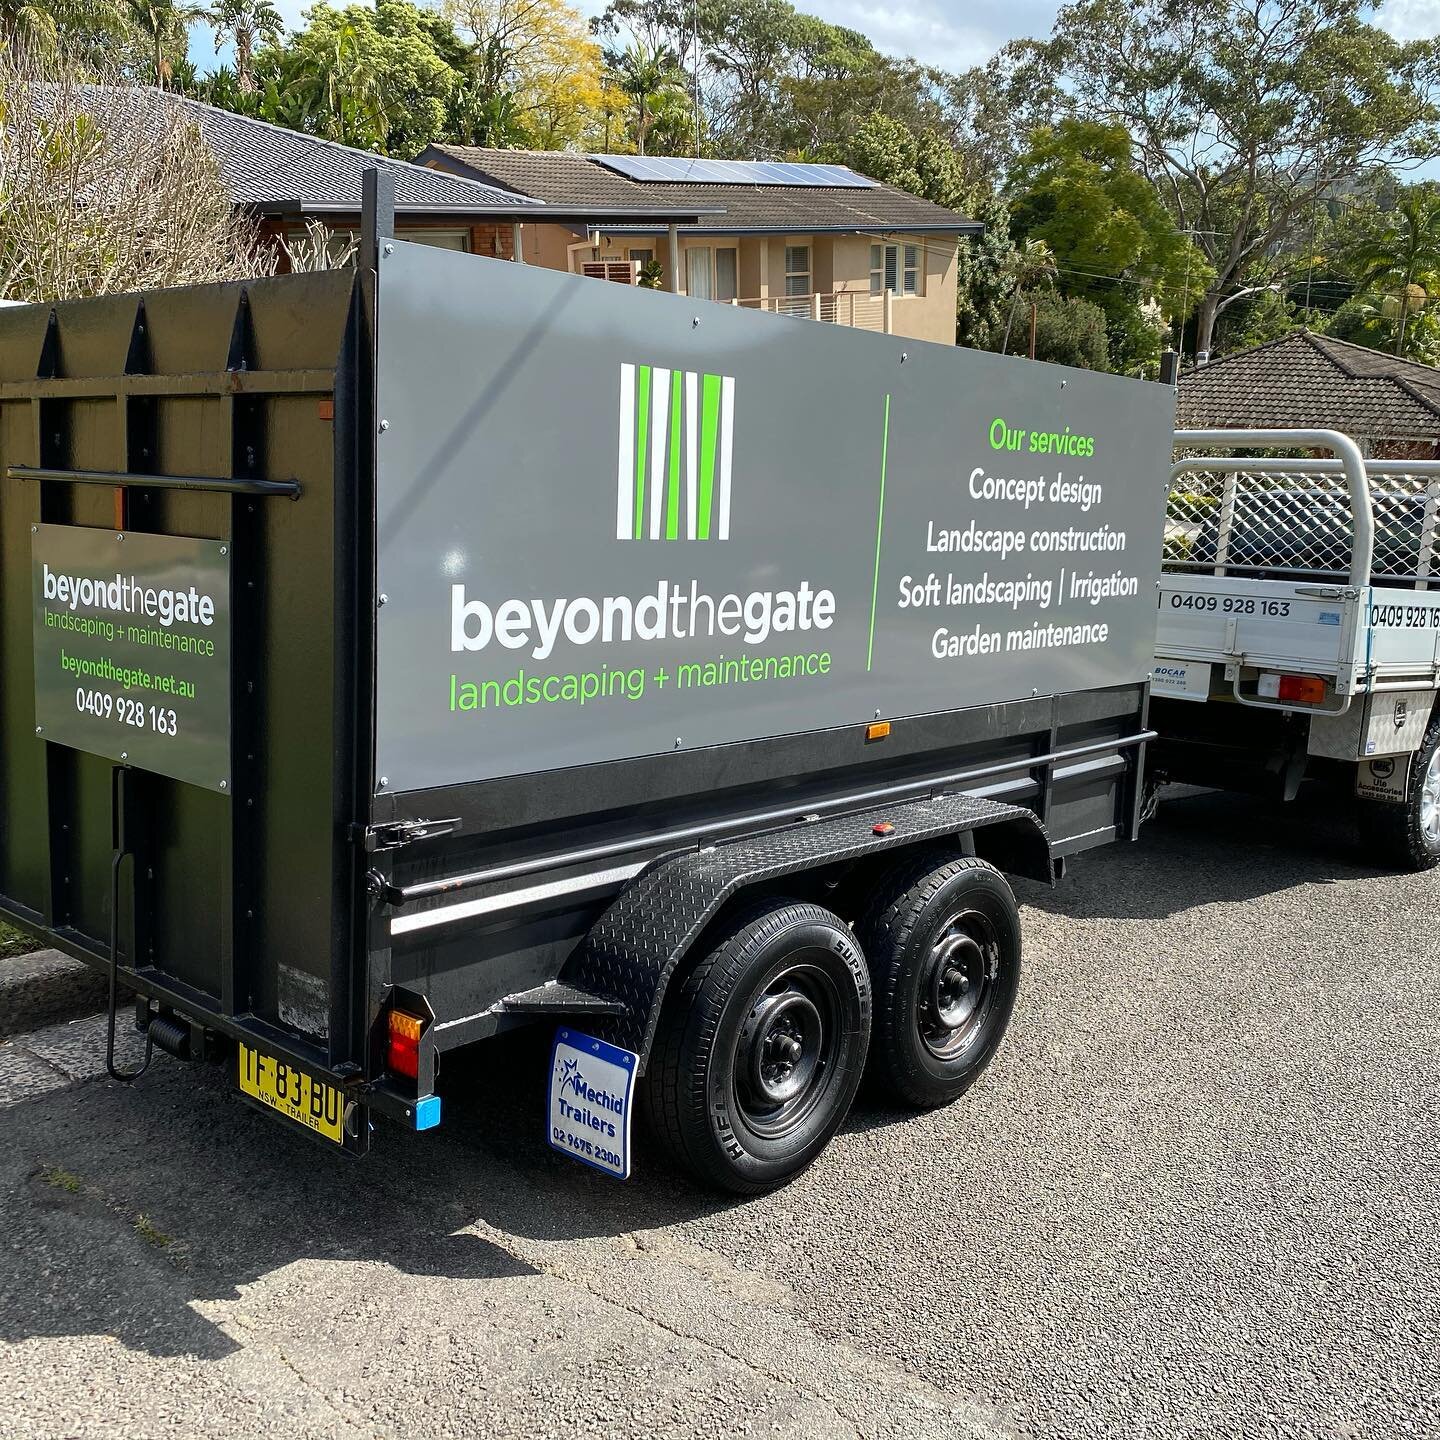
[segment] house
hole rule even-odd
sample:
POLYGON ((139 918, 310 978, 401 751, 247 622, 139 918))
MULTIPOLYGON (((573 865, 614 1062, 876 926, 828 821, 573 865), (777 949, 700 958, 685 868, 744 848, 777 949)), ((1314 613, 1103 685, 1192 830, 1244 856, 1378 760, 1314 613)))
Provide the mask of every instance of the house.
POLYGON ((1312 332, 1298 330, 1279 339, 1229 355, 1182 375, 1178 388, 1177 425, 1183 428, 1323 428, 1340 430, 1356 439, 1366 453, 1377 458, 1429 459, 1440 456, 1440 369, 1312 332))
POLYGON ((658 265, 663 286, 692 297, 954 344, 958 246, 964 237, 981 233, 984 226, 944 208, 841 166, 523 151, 436 144, 420 153, 417 163, 444 174, 544 202, 554 216, 524 224, 522 259, 548 268, 633 280, 643 265, 658 265), (690 207, 700 212, 692 222, 660 224, 635 220, 575 224, 558 213, 579 206, 643 209, 690 207))
MULTIPOLYGON (((540 201, 514 191, 297 132, 156 88, 87 86, 97 121, 123 107, 153 114, 176 110, 199 130, 214 158, 234 204, 259 220, 264 236, 290 240, 304 233, 307 222, 318 219, 333 231, 353 232, 359 225, 363 171, 377 167, 394 177, 397 233, 400 238, 490 256, 513 259, 522 223, 543 211, 549 220, 553 212, 540 201)), ((570 224, 621 223, 668 223, 699 218, 694 206, 677 205, 631 207, 581 204, 553 210, 554 221, 570 224)))

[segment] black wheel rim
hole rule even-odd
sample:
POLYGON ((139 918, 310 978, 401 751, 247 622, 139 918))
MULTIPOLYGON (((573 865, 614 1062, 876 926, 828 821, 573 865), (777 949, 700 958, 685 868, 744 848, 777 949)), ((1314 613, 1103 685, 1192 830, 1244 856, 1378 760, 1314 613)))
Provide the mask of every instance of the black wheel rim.
POLYGON ((802 1126, 822 1101, 835 1071, 835 1058, 840 1039, 840 996, 833 980, 823 967, 801 955, 791 957, 788 963, 752 995, 738 1039, 734 1068, 737 1108, 746 1126, 756 1135, 773 1140, 783 1138, 802 1126))
POLYGON ((951 915, 935 932, 921 974, 916 1018, 923 1046, 937 1059, 950 1062, 967 1050, 983 1027, 996 991, 1001 949, 995 926, 988 916, 974 909, 965 909, 951 915))

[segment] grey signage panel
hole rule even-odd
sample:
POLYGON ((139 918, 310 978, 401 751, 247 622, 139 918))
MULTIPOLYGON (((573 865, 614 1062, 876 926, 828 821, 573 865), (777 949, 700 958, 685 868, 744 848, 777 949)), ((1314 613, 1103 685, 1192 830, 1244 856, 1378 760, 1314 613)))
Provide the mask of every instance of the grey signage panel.
POLYGON ((201 539, 46 524, 32 527, 32 549, 36 727, 44 739, 217 791, 227 790, 230 778, 230 560, 227 543, 201 539))
POLYGON ((390 790, 409 790, 1145 680, 1153 662, 1155 599, 1173 418, 1172 392, 1158 385, 774 316, 399 242, 381 264, 379 475, 378 771, 390 790))

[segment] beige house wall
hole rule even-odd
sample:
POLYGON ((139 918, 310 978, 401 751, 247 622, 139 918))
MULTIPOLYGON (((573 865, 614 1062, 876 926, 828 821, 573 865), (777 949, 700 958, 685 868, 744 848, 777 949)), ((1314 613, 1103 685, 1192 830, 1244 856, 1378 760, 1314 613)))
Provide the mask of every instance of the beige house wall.
MULTIPOLYGON (((785 294, 785 246, 808 244, 811 250, 811 290, 818 294, 848 292, 869 296, 871 236, 852 234, 680 237, 680 292, 685 290, 687 271, 686 251, 692 247, 737 248, 737 281, 740 300, 767 299, 785 294)), ((922 294, 909 296, 896 294, 892 303, 892 328, 898 336, 954 345, 958 242, 947 236, 906 236, 898 234, 886 237, 888 243, 920 245, 922 255, 922 294)), ((665 273, 664 284, 668 289, 668 236, 602 236, 598 246, 582 245, 582 237, 566 226, 528 223, 522 226, 522 252, 525 262, 573 273, 588 259, 627 260, 633 250, 653 250, 665 273)), ((488 244, 476 247, 483 253, 509 253, 509 227, 496 226, 488 244)))

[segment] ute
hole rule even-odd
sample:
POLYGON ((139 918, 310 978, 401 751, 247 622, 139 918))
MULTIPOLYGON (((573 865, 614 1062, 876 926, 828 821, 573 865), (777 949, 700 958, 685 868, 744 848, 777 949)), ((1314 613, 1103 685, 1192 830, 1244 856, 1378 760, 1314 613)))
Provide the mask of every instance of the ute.
POLYGON ((1152 711, 1160 738, 1152 757, 1152 783, 1173 780, 1294 798, 1306 778, 1334 781, 1357 797, 1365 853, 1392 869, 1424 870, 1440 864, 1440 592, 1436 590, 1440 504, 1440 460, 1366 458, 1351 437, 1328 430, 1180 431, 1169 488, 1152 711))
POLYGON ((630 1173, 635 1114, 644 1109, 660 1150, 703 1182, 746 1194, 780 1184, 816 1156, 843 1122, 866 1066, 906 1105, 947 1104, 975 1082, 999 1048, 1020 986, 1021 932, 1011 877, 1051 883, 1073 854, 1136 834, 1164 497, 1151 479, 1169 451, 1173 397, 1165 387, 784 319, 400 242, 381 177, 370 176, 359 270, 12 309, 0 317, 0 913, 110 975, 112 1026, 123 988, 153 1052, 225 1064, 244 1099, 337 1152, 364 1153, 389 1124, 432 1130, 462 1083, 449 1058, 516 1027, 544 1025, 552 1052, 541 1142, 613 1176, 630 1173), (994 546, 937 547, 939 533, 1001 537, 994 546))

